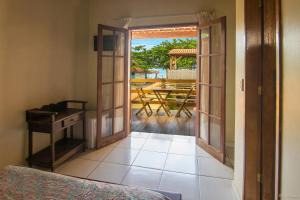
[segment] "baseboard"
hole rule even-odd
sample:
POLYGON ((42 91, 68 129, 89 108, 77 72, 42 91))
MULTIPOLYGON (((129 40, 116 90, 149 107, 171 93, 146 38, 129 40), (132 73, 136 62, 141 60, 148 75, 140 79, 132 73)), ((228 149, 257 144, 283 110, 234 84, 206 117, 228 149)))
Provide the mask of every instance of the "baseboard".
POLYGON ((282 194, 284 195, 280 195, 280 199, 285 200, 299 200, 300 198, 300 196, 296 195, 286 195, 282 194))
POLYGON ((237 200, 242 200, 242 198, 239 193, 235 184, 233 180, 232 182, 232 186, 234 193, 235 196, 237 200))

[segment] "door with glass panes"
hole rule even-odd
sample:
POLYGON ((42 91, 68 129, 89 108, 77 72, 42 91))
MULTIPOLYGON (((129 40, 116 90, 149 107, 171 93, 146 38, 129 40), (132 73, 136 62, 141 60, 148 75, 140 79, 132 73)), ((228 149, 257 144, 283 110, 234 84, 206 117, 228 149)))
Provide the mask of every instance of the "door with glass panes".
POLYGON ((125 137, 126 137, 128 128, 127 122, 128 112, 128 108, 127 104, 128 98, 128 30, 124 29, 102 25, 98 25, 98 41, 97 86, 97 146, 98 148, 112 143, 125 137))
POLYGON ((199 145, 216 158, 222 162, 225 160, 225 92, 226 86, 225 82, 226 78, 226 32, 226 17, 222 17, 206 23, 199 25, 199 33, 198 52, 197 56, 198 62, 197 90, 196 121, 196 130, 197 144, 199 145))

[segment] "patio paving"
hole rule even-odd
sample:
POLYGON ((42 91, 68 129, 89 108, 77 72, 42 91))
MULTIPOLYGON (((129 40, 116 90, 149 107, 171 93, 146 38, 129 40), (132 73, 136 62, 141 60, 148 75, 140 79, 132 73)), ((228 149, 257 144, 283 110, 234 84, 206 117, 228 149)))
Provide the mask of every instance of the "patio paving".
POLYGON ((136 115, 137 109, 132 109, 132 114, 131 131, 138 132, 143 132, 156 133, 176 135, 181 135, 194 136, 194 125, 195 115, 192 111, 193 115, 192 118, 188 118, 183 112, 179 118, 175 117, 177 110, 171 110, 172 117, 168 117, 165 113, 161 112, 157 115, 155 109, 153 115, 149 117, 144 113, 142 113, 137 116, 136 115))

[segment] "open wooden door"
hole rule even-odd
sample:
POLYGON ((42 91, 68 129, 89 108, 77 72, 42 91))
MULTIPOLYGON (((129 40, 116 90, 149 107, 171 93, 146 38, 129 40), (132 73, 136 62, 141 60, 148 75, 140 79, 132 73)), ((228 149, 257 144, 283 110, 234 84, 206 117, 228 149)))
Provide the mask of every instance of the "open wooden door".
POLYGON ((97 80, 97 148, 110 144, 127 136, 128 129, 127 119, 128 117, 128 63, 128 32, 126 29, 118 28, 102 25, 98 25, 98 47, 97 80))
POLYGON ((199 26, 199 31, 198 55, 197 59, 198 64, 197 81, 196 128, 197 144, 213 156, 222 162, 225 160, 225 93, 226 55, 226 17, 222 17, 199 26))

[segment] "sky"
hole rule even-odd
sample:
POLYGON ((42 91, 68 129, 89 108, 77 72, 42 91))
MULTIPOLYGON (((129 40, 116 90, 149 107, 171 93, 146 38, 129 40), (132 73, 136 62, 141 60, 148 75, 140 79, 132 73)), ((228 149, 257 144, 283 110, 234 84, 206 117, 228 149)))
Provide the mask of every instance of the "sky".
MULTIPOLYGON (((132 47, 134 47, 138 45, 145 45, 146 47, 146 49, 150 49, 155 46, 158 45, 164 41, 171 41, 174 39, 172 38, 150 38, 148 39, 132 39, 132 47)), ((192 39, 190 38, 179 38, 182 39, 192 39)))

